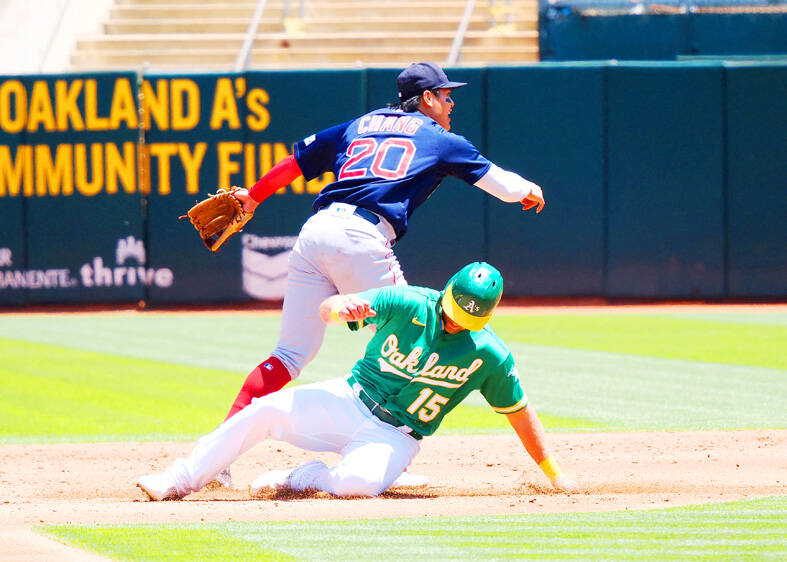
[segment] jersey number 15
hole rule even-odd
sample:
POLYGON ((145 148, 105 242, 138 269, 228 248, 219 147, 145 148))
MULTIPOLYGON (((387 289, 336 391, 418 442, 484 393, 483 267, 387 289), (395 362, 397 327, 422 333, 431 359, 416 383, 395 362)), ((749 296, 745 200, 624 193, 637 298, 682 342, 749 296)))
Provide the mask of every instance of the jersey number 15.
POLYGON ((400 138, 388 138, 379 143, 375 138, 363 138, 354 140, 347 148, 346 154, 349 158, 341 168, 338 176, 338 180, 358 178, 365 177, 369 171, 373 176, 390 180, 395 180, 405 176, 414 157, 416 148, 412 140, 400 138), (367 168, 359 163, 363 160, 373 155, 372 164, 367 168), (382 167, 385 162, 386 167, 382 167))

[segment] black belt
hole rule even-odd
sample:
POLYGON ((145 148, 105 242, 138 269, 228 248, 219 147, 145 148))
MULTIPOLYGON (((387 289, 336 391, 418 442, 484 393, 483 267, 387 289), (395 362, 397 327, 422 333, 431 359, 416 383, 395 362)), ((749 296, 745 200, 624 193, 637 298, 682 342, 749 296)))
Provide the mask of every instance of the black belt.
POLYGON ((359 207, 355 207, 354 214, 368 221, 374 225, 376 225, 380 222, 380 218, 374 213, 366 209, 359 207))
MULTIPOLYGON (((386 409, 373 400, 361 387, 358 397, 370 411, 374 415, 383 422, 393 426, 401 431, 417 440, 421 440, 424 436, 408 426, 404 425, 386 409), (402 427, 411 430, 409 431, 402 431, 402 427)), ((353 376, 350 380, 351 383, 356 382, 353 376)))

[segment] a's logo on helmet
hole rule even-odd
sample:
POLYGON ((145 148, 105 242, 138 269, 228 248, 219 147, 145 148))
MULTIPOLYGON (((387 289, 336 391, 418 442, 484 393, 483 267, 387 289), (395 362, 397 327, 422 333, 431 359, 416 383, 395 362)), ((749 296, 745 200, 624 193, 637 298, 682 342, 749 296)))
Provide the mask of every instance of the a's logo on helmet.
POLYGON ((475 301, 474 300, 470 300, 467 304, 463 306, 464 309, 470 313, 477 312, 480 310, 480 306, 476 305, 475 301))

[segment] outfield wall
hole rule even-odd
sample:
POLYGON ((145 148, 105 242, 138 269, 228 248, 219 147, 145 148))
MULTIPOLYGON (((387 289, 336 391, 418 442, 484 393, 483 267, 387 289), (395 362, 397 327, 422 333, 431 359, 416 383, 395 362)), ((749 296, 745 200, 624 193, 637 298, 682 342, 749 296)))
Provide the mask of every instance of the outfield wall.
MULTIPOLYGON (((604 13, 604 9, 613 9, 602 2, 569 1, 555 4, 542 1, 539 16, 539 46, 541 61, 624 60, 674 60, 681 57, 787 56, 787 13, 701 13, 688 3, 676 5, 673 1, 660 5, 666 13, 604 13)), ((633 10, 634 4, 630 4, 623 9, 633 10)), ((654 11, 660 7, 653 4, 654 11)))
MULTIPOLYGON (((544 63, 532 66, 452 70, 451 76, 470 85, 456 92, 452 130, 467 137, 495 162, 543 185, 548 207, 539 216, 498 201, 458 180, 448 179, 415 214, 411 229, 395 249, 411 283, 438 286, 463 263, 484 258, 499 267, 505 276, 507 296, 573 296, 674 299, 785 298, 787 290, 787 64, 685 63, 544 63)), ((185 75, 151 74, 140 81, 134 73, 0 77, 0 304, 133 302, 168 303, 233 302, 281 298, 286 280, 286 258, 316 194, 333 176, 292 184, 266 201, 243 233, 214 255, 204 249, 188 221, 177 218, 218 185, 249 185, 291 150, 291 144, 313 132, 394 100, 395 69, 303 72, 293 71, 185 75)))

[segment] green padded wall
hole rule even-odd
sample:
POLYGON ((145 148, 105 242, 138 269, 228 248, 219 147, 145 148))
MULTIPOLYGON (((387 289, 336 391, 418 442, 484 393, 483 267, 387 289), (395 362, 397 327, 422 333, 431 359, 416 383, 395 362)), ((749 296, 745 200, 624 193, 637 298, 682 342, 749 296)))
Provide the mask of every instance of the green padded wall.
POLYGON ((608 126, 608 251, 606 295, 613 297, 648 297, 663 298, 724 297, 725 237, 723 184, 724 171, 723 72, 721 65, 657 64, 632 64, 611 65, 608 70, 607 122, 608 126))

